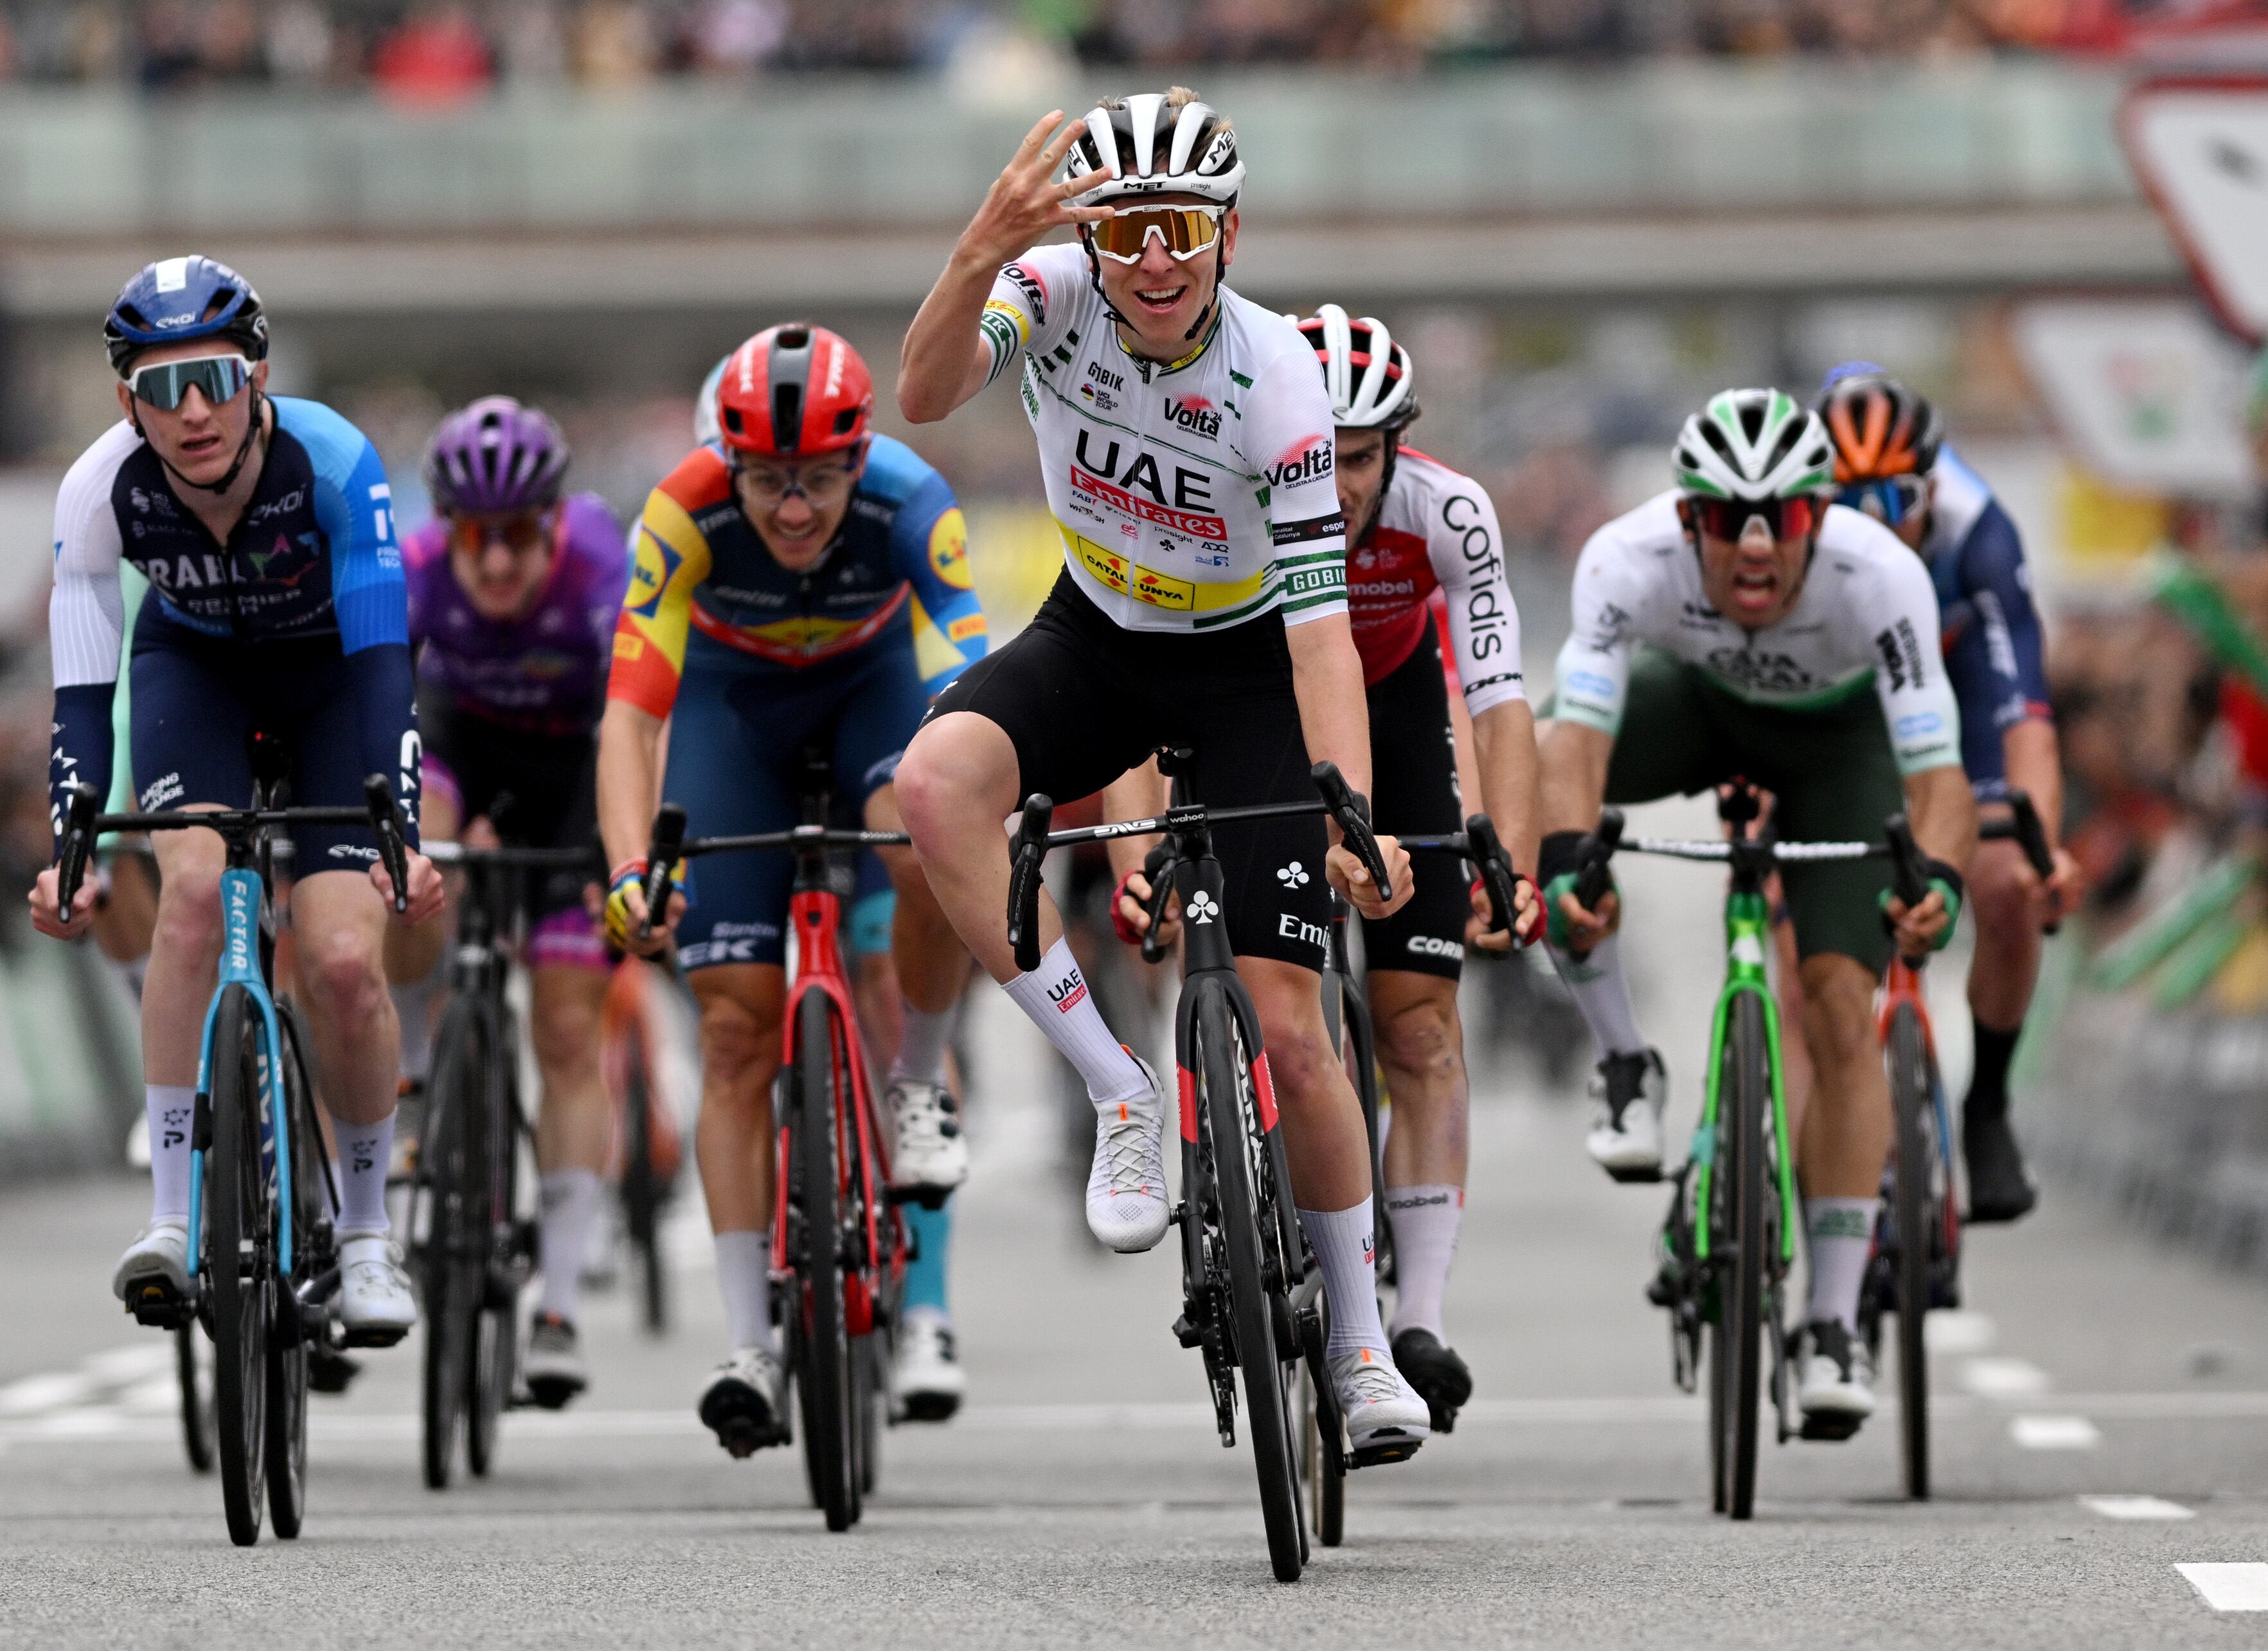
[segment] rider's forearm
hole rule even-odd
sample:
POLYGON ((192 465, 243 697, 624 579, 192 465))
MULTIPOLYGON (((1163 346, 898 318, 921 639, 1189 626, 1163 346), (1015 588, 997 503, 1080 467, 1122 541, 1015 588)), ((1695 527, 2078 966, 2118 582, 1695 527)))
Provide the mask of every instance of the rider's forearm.
POLYGON ((1311 762, 1329 761, 1336 764, 1351 789, 1367 798, 1371 785, 1370 733, 1361 661, 1351 639, 1350 623, 1343 613, 1287 628, 1294 689, 1302 731, 1311 762))
POLYGON ((2059 844, 2062 789, 2058 738, 2054 724, 2041 719, 2029 718, 2010 726, 2003 734, 2005 770, 2009 785, 2028 793, 2037 814, 2051 849, 2059 844))
POLYGON ((618 699, 608 702, 600 725, 597 785, 600 831, 609 866, 644 854, 650 844, 657 805, 664 721, 640 707, 618 699))
POLYGON ((1493 705, 1474 719, 1474 735, 1480 773, 1480 802, 1491 817, 1515 868, 1534 872, 1539 837, 1539 763, 1532 713, 1525 701, 1513 700, 1493 705))
POLYGON ((1971 785, 1962 766, 1950 763, 1905 777, 1904 785, 1910 822, 1916 843, 1924 853, 1966 874, 1977 842, 1977 819, 1971 785))
POLYGON ((1542 832, 1594 830, 1604 799, 1615 736, 1585 725, 1560 719, 1548 723, 1539 741, 1542 832))
POLYGON ((917 424, 941 420, 983 388, 984 379, 980 328, 986 300, 999 266, 964 245, 957 245, 946 268, 922 304, 902 342, 897 397, 902 413, 917 424))

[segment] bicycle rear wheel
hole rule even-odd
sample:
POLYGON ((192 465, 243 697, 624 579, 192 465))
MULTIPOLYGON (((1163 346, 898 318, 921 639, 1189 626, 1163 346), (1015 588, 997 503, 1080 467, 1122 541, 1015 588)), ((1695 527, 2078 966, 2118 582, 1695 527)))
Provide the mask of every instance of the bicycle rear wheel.
POLYGON ((1263 1218, 1256 1176, 1272 1171, 1261 1144, 1248 1061, 1225 988, 1207 991, 1197 1006, 1194 1024, 1203 1125, 1208 1131, 1230 1280, 1230 1323, 1243 1389, 1271 1562, 1278 1581, 1297 1581, 1303 1566, 1305 1544, 1283 1364, 1276 1338, 1276 1321, 1288 1314, 1281 1274, 1271 1279, 1263 1265, 1263 1218))
POLYGON ((847 1066, 831 1002, 822 991, 806 991, 798 1001, 792 1151, 799 1215, 794 1259, 799 1276, 797 1382, 804 1402, 806 1464, 814 1495, 830 1530, 846 1530, 859 1516, 859 1481, 853 1433, 858 1424, 851 1345, 845 1320, 842 1253, 843 1207, 837 1131, 848 1102, 847 1066))
POLYGON ((447 1488, 453 1476, 457 1448, 471 1380, 474 1343, 483 1301, 487 1229, 482 1113, 488 1063, 487 1027, 472 1004, 461 999, 452 1004, 435 1041, 418 1160, 426 1218, 417 1264, 425 1317, 422 1404, 422 1458, 424 1480, 431 1489, 447 1488))
POLYGON ((1771 1126, 1770 1059, 1761 1000, 1754 991, 1742 991, 1733 999, 1718 1101, 1716 1162, 1712 1191, 1712 1248, 1717 1300, 1711 1344, 1712 1453, 1716 1509, 1741 1521, 1752 1517, 1760 1431, 1764 1276, 1766 1272, 1764 1200, 1773 1193, 1767 1184, 1764 1131, 1771 1126))
POLYGON ((320 1264, 316 1239, 328 1209, 311 1082, 306 1067, 296 1022, 286 1005, 277 1012, 283 1033, 282 1107, 276 1119, 277 1153, 290 1153, 293 1250, 291 1271, 279 1274, 273 1301, 276 1322, 268 1351, 266 1469, 269 1508, 276 1535, 285 1539, 298 1536, 305 1514, 309 1355, 298 1299, 298 1289, 315 1278, 320 1264))
POLYGON ((1307 1494, 1306 1515, 1315 1540, 1325 1547, 1336 1547, 1343 1542, 1346 1469, 1344 1431, 1328 1389, 1329 1375, 1324 1355, 1329 1332, 1328 1303, 1318 1283, 1314 1287, 1313 1306, 1294 1314, 1303 1339, 1298 1424, 1301 1457, 1301 1473, 1307 1494))
POLYGON ((474 1476, 486 1477, 493 1465, 500 1415, 509 1404, 516 1374, 517 1310, 524 1252, 518 1208, 519 1118, 516 1036, 508 1033, 494 1041, 484 1107, 485 1220, 482 1226, 481 1309, 473 1322, 466 1404, 467 1463, 474 1476))
POLYGON ((185 1449, 191 1466, 198 1473, 210 1473, 215 1464, 215 1426, 214 1376, 210 1358, 199 1348, 202 1331, 193 1317, 175 1326, 175 1361, 185 1449))
POLYGON ((212 1132, 202 1191, 209 1243, 205 1259, 215 1345, 216 1433, 225 1513, 231 1537, 239 1546, 254 1544, 260 1537, 268 1377, 269 1183, 262 1165, 259 1091, 261 1062, 258 1011, 245 987, 225 986, 216 1016, 210 1075, 212 1132))
POLYGON ((1927 1371, 1924 1330, 1932 1284, 1931 1252, 1934 1231, 1932 1191, 1936 1172, 1932 1076, 1920 1016, 1911 1003, 1900 1002, 1893 1012, 1889 1044, 1889 1072, 1896 1122, 1895 1217, 1898 1248, 1896 1277, 1902 1443, 1906 1489, 1910 1499, 1926 1500, 1931 1493, 1927 1371))
POLYGON ((648 1051, 642 1026, 635 1017, 627 1027, 623 1108, 624 1158, 620 1186, 626 1231, 637 1257, 641 1294, 642 1323, 649 1334, 659 1336, 666 1331, 668 1316, 666 1282, 659 1232, 664 1186, 655 1164, 652 1109, 653 1099, 648 1067, 648 1051))

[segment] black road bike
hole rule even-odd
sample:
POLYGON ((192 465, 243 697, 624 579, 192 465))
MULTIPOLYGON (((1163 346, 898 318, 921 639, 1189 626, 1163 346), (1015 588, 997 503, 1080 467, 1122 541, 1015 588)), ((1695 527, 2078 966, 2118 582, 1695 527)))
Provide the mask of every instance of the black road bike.
POLYGON ((507 995, 514 924, 522 905, 520 879, 532 871, 600 868, 594 849, 507 847, 480 849, 436 842, 427 851, 437 865, 459 866, 465 879, 451 953, 448 1002, 434 1036, 411 1200, 411 1270, 419 1282, 424 1321, 421 1430, 423 1478, 435 1490, 451 1484, 460 1434, 471 1473, 485 1477, 494 1462, 499 1417, 513 1400, 517 1348, 516 1306, 538 1257, 534 1225, 522 1207, 522 1159, 532 1156, 533 1139, 520 1092, 519 1028, 507 995))

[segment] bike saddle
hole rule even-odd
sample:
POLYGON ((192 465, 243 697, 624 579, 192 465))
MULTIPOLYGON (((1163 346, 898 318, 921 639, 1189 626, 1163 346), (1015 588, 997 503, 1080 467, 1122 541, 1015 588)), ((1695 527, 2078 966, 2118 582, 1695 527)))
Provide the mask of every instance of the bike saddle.
POLYGON ((255 785, 266 793, 286 783, 291 777, 295 752, 291 741, 282 734, 269 729, 255 729, 251 737, 251 763, 255 785))
POLYGON ((1160 773, 1168 778, 1176 778, 1187 772, 1194 763, 1197 753, 1193 747, 1167 745, 1156 748, 1153 751, 1160 773))

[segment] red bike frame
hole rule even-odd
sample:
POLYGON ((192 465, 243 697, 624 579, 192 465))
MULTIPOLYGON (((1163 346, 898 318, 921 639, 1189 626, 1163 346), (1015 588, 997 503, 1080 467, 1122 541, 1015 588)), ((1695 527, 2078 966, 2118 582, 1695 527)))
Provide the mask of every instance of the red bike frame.
MULTIPOLYGON (((1916 1013, 1933 1070, 1940 1070, 1932 1023, 1926 1004, 1923 973, 1894 950, 1879 999, 1876 1024, 1878 1044, 1886 1050, 1889 1045, 1891 1021, 1899 1004, 1911 1004, 1916 1013)), ((1950 1142, 1944 1139, 1942 1127, 1938 1131, 1940 1149, 1948 1153, 1948 1178, 1942 1224, 1942 1237, 1947 1256, 1958 1257, 1961 1228, 1960 1201, 1950 1181, 1950 1142)), ((1933 1094, 1930 1099, 1933 1107, 1941 1098, 1933 1094)))

